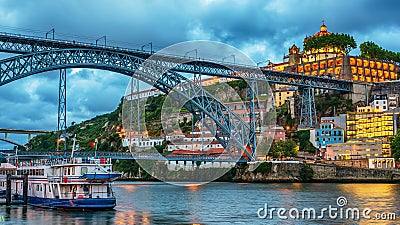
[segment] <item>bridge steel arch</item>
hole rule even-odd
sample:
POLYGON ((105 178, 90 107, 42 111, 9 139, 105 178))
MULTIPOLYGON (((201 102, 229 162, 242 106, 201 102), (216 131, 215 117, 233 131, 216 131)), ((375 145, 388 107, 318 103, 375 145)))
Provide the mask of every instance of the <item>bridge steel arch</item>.
MULTIPOLYGON (((255 151, 247 151, 246 146, 251 145, 255 146, 257 143, 249 143, 250 138, 254 133, 245 122, 228 107, 203 90, 198 86, 183 76, 176 72, 167 70, 165 63, 162 59, 156 58, 150 61, 142 58, 113 51, 93 49, 58 49, 21 55, 5 59, 0 61, 0 86, 31 75, 53 70, 68 68, 89 68, 106 70, 134 77, 146 83, 153 85, 168 95, 172 91, 178 94, 175 96, 183 97, 187 103, 183 105, 199 119, 207 117, 213 120, 214 124, 206 124, 207 128, 214 133, 217 139, 228 152, 232 156, 241 156, 243 152, 250 160, 254 160, 256 155, 255 151), (207 96, 201 96, 204 92, 207 96), (178 89, 174 87, 181 87, 178 89)), ((180 65, 177 60, 175 65, 180 65)))

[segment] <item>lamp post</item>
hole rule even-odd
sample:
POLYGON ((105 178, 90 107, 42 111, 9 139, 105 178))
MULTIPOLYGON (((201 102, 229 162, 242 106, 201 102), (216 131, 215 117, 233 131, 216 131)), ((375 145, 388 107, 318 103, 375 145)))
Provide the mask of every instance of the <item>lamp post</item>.
POLYGON ((222 58, 222 62, 226 61, 224 60, 230 57, 234 58, 233 59, 233 64, 235 64, 235 56, 233 53, 232 55, 225 57, 222 58))
MULTIPOLYGON (((193 50, 186 52, 184 56, 185 58, 189 53, 194 52, 195 54, 195 59, 199 58, 198 57, 198 54, 197 49, 193 49, 193 50)), ((190 59, 190 56, 189 57, 190 59)))
POLYGON ((97 39, 96 40, 96 46, 97 46, 99 41, 102 39, 104 39, 104 47, 106 47, 106 36, 103 36, 97 39))
POLYGON ((289 125, 286 125, 285 129, 286 129, 288 136, 289 140, 291 137, 291 133, 290 129, 291 129, 289 125))
POLYGON ((270 61, 268 58, 267 60, 261 61, 256 63, 256 67, 259 68, 259 65, 263 63, 268 63, 269 65, 270 61))

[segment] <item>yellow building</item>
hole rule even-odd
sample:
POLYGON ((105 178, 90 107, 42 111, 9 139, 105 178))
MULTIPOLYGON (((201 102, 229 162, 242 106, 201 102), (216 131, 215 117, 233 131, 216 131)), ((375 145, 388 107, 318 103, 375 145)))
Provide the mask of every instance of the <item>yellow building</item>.
POLYGON ((325 159, 330 160, 341 160, 360 159, 380 157, 383 156, 383 149, 382 142, 355 141, 349 141, 344 143, 330 144, 326 145, 325 159))
POLYGON ((395 133, 394 115, 390 113, 380 112, 360 112, 357 108, 357 112, 349 113, 347 115, 346 128, 347 126, 347 140, 361 140, 371 142, 382 142, 382 155, 385 157, 389 157, 391 154, 389 141, 389 137, 393 136, 395 133))
POLYGON ((292 98, 293 98, 296 92, 296 89, 292 87, 279 87, 274 90, 275 96, 275 106, 278 107, 282 106, 284 104, 292 98))
POLYGON ((378 112, 380 111, 375 109, 371 106, 364 106, 362 107, 357 107, 357 111, 358 113, 367 112, 378 112))

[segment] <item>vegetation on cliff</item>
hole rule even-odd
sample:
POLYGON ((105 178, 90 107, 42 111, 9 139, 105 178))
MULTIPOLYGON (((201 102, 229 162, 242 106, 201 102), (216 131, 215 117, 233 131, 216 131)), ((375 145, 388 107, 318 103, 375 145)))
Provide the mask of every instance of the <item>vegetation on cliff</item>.
POLYGON ((323 116, 333 116, 341 114, 346 114, 347 112, 351 112, 355 110, 355 105, 352 104, 352 100, 350 99, 346 99, 341 92, 330 92, 330 93, 326 93, 315 96, 315 105, 317 113, 319 118, 323 116))
MULTIPOLYGON (((72 138, 75 134, 80 151, 91 150, 95 150, 91 143, 98 139, 97 150, 102 151, 120 151, 127 150, 122 147, 122 140, 119 134, 121 123, 120 117, 122 106, 122 101, 117 108, 113 112, 95 117, 77 124, 73 122, 67 129, 67 149, 72 149, 72 138)), ((51 151, 55 151, 57 148, 57 141, 61 134, 61 132, 53 132, 46 134, 37 136, 31 139, 28 144, 28 149, 51 151)), ((59 150, 63 149, 64 142, 59 142, 59 150)))
POLYGON ((272 144, 268 154, 274 158, 287 157, 293 157, 297 156, 297 146, 296 142, 291 139, 285 140, 287 141, 272 142, 272 144))
POLYGON ((400 156, 400 132, 399 132, 395 135, 397 136, 392 137, 390 141, 390 145, 392 153, 392 157, 393 157, 397 160, 399 160, 400 156))
POLYGON ((384 60, 391 61, 400 62, 400 52, 396 52, 387 50, 383 48, 375 43, 371 41, 368 41, 363 43, 359 46, 361 53, 361 57, 373 59, 378 60, 384 60))
POLYGON ((311 181, 314 175, 314 172, 310 165, 305 164, 300 170, 300 177, 303 182, 307 182, 311 181))

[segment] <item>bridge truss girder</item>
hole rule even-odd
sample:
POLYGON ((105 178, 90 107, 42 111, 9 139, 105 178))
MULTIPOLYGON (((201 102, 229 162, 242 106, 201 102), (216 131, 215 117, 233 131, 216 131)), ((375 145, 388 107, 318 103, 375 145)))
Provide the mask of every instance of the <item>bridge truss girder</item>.
MULTIPOLYGON (((329 76, 308 76, 300 74, 291 73, 269 70, 262 70, 262 75, 258 67, 235 64, 229 64, 225 62, 212 62, 204 60, 198 60, 191 63, 177 64, 177 62, 188 61, 188 58, 168 55, 156 55, 164 62, 162 62, 166 68, 175 68, 174 70, 178 72, 193 73, 200 73, 204 75, 218 76, 238 78, 249 79, 259 79, 273 83, 292 85, 302 87, 308 87, 331 90, 351 92, 352 81, 335 79, 329 76)), ((34 52, 55 50, 60 49, 83 48, 83 49, 102 50, 135 56, 144 59, 151 57, 152 53, 139 50, 110 46, 100 46, 90 43, 86 43, 64 40, 56 40, 16 34, 0 33, 0 52, 5 52, 23 54, 34 52)))

